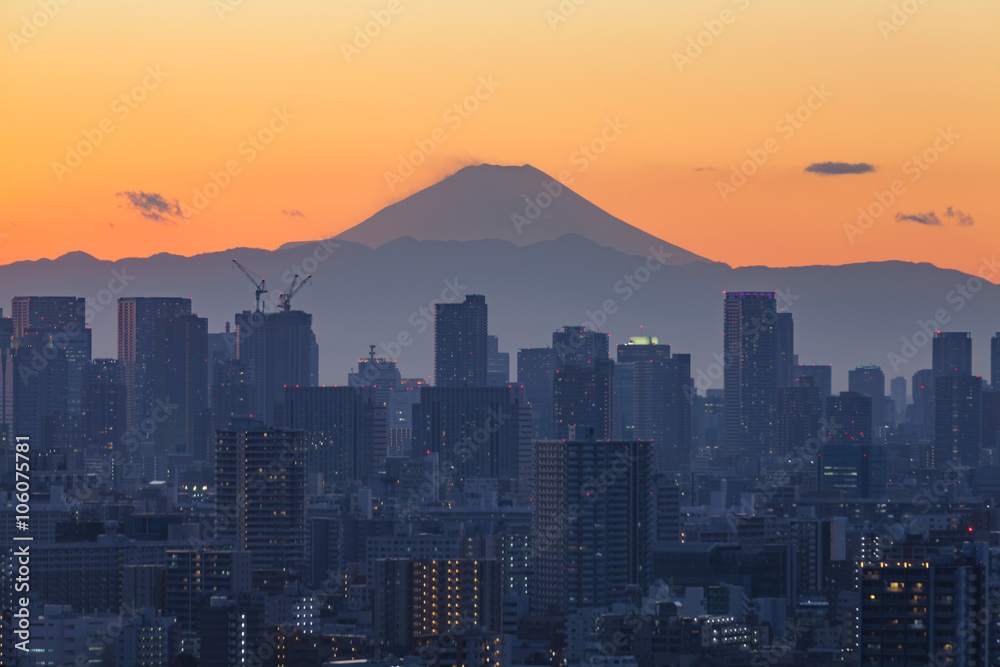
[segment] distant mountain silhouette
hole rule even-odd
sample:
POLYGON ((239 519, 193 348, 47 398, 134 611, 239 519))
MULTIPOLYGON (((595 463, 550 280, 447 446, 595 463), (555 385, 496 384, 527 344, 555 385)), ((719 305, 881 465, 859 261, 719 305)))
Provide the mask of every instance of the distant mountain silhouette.
POLYGON ((700 261, 644 272, 646 258, 599 245, 577 234, 520 246, 501 240, 463 241, 421 241, 403 237, 374 248, 340 239, 336 248, 319 242, 295 244, 274 251, 240 248, 188 257, 165 254, 107 262, 77 252, 59 258, 0 266, 0 305, 9 316, 9 298, 16 295, 73 295, 86 297, 93 317, 95 356, 113 357, 116 353, 116 297, 121 296, 191 296, 195 313, 208 318, 210 331, 219 332, 237 311, 254 308, 254 289, 231 263, 233 256, 267 279, 274 300, 296 271, 313 273, 313 280, 295 296, 292 307, 312 313, 320 347, 321 382, 345 385, 348 372, 375 342, 380 353, 397 357, 404 376, 429 377, 433 367, 433 307, 433 302, 454 286, 459 292, 486 294, 491 332, 499 336, 501 350, 512 352, 511 378, 516 377, 516 349, 550 345, 552 331, 566 324, 599 324, 615 345, 642 331, 691 354, 694 374, 721 387, 723 290, 781 290, 795 317, 796 350, 802 363, 833 363, 835 388, 846 389, 847 369, 870 362, 882 366, 887 376, 906 375, 930 366, 931 347, 918 322, 931 323, 939 310, 949 319, 940 329, 973 332, 974 371, 988 372, 988 338, 1000 328, 1000 287, 988 282, 968 300, 954 291, 969 280, 968 275, 923 264, 896 262, 786 268, 748 267, 735 269, 719 263, 700 261), (127 288, 114 294, 117 284, 113 271, 127 278, 127 288), (625 290, 625 275, 632 276, 640 288, 625 290), (332 253, 324 262, 307 259, 332 253))
POLYGON ((652 247, 671 253, 669 264, 683 264, 706 259, 645 232, 609 214, 533 166, 500 166, 483 164, 464 168, 438 183, 383 209, 368 219, 340 234, 337 238, 376 248, 396 239, 408 237, 418 240, 459 241, 499 239, 521 246, 558 238, 570 233, 576 234, 596 244, 631 254, 648 255, 652 247))

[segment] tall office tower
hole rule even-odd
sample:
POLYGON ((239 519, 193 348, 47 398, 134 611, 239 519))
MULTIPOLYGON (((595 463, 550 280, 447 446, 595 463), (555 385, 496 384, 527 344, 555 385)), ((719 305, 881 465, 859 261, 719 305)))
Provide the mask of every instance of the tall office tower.
POLYGON ((67 414, 77 417, 81 412, 81 400, 84 370, 91 360, 92 348, 92 333, 86 324, 86 302, 84 298, 74 297, 31 297, 12 297, 13 337, 20 338, 33 334, 48 338, 50 344, 59 349, 66 360, 67 414))
POLYGON ((914 373, 912 377, 912 392, 913 420, 917 424, 920 437, 925 440, 931 441, 935 438, 934 417, 935 410, 934 391, 934 371, 930 369, 923 369, 914 373))
POLYGON ((794 352, 794 328, 792 312, 778 312, 775 319, 777 387, 790 387, 795 385, 797 365, 794 352))
POLYGON ((517 387, 423 387, 421 391, 420 402, 413 407, 413 452, 419 455, 428 453, 437 455, 442 483, 447 491, 467 480, 477 478, 516 480, 520 474, 519 460, 531 450, 530 431, 521 427, 521 421, 527 417, 521 409, 523 400, 517 387))
POLYGON ((997 332, 991 339, 990 345, 991 383, 991 389, 994 391, 1000 391, 1000 332, 997 332))
POLYGON ((905 377, 898 376, 890 380, 890 394, 892 398, 895 409, 894 420, 894 425, 904 421, 907 409, 907 382, 905 377))
POLYGON ((793 387, 780 387, 777 391, 777 409, 775 447, 772 453, 784 456, 793 455, 797 452, 806 452, 806 446, 817 439, 825 437, 825 432, 821 432, 823 413, 823 409, 818 388, 813 385, 812 378, 806 378, 793 387))
MULTIPOLYGON (((210 393, 210 398, 212 421, 210 436, 214 444, 216 431, 228 429, 232 419, 239 417, 251 417, 252 407, 256 394, 253 380, 253 367, 248 363, 235 359, 220 360, 213 364, 213 382, 210 393)), ((214 455, 210 451, 210 461, 214 455)))
POLYGON ((166 459, 171 453, 190 453, 198 460, 207 462, 209 458, 208 344, 207 319, 191 315, 180 315, 154 320, 153 383, 156 395, 172 407, 152 435, 154 446, 153 470, 146 471, 157 479, 167 479, 166 459))
POLYGON ((951 463, 964 466, 976 466, 980 464, 982 404, 982 380, 979 376, 940 375, 934 378, 934 439, 932 467, 943 468, 951 463))
POLYGON ((298 387, 287 389, 282 410, 285 428, 302 431, 304 440, 306 473, 322 473, 325 483, 348 483, 359 480, 372 481, 375 473, 383 467, 386 454, 386 406, 377 396, 375 387, 298 387))
POLYGON ((517 383, 521 386, 523 399, 532 406, 533 436, 537 440, 554 438, 553 398, 555 373, 557 369, 557 356, 552 348, 526 348, 518 351, 517 360, 517 383))
POLYGON ((490 334, 487 338, 487 384, 490 386, 506 386, 510 381, 509 375, 510 365, 510 354, 506 352, 500 352, 498 337, 490 334))
POLYGON ((968 466, 978 466, 981 443, 981 401, 982 379, 972 376, 972 341, 969 332, 937 332, 933 338, 932 369, 934 373, 933 396, 933 426, 934 430, 933 467, 940 468, 950 463, 968 466))
POLYGON ((775 292, 726 292, 724 304, 724 380, 725 402, 725 455, 734 461, 744 457, 759 457, 773 446, 777 374, 776 369, 777 349, 775 292))
POLYGON ((293 569, 301 572, 305 562, 305 512, 306 490, 302 431, 285 430, 266 426, 262 422, 250 420, 234 420, 232 428, 218 433, 216 456, 216 533, 220 542, 251 553, 254 583, 284 581, 293 569))
POLYGON ((872 365, 858 367, 848 372, 848 391, 868 396, 872 399, 872 440, 874 444, 883 444, 885 439, 888 416, 884 414, 885 404, 885 379, 883 371, 877 366, 872 365))
POLYGON ((121 365, 117 359, 96 359, 86 368, 82 398, 82 426, 87 444, 93 453, 110 454, 123 448, 122 438, 125 422, 125 396, 124 379, 121 365))
POLYGON ((538 441, 535 448, 535 488, 533 496, 532 533, 534 537, 535 571, 532 604, 537 613, 570 612, 582 607, 602 607, 627 600, 630 593, 645 590, 651 579, 651 542, 654 537, 652 463, 652 452, 648 441, 538 441))
POLYGON ((820 449, 818 463, 818 483, 821 491, 842 492, 845 497, 875 497, 885 490, 885 455, 883 446, 873 444, 872 427, 872 397, 854 392, 842 392, 827 399, 825 440, 820 449))
POLYGON ((134 463, 143 449, 147 449, 149 422, 157 405, 157 399, 165 403, 164 396, 155 395, 153 380, 153 354, 156 343, 154 332, 155 321, 159 319, 191 314, 191 300, 187 298, 125 297, 118 299, 118 324, 117 357, 122 368, 125 391, 125 432, 130 437, 135 437, 143 443, 142 447, 133 449, 127 462, 134 463), (146 427, 140 428, 145 423, 146 427))
POLYGON ((932 367, 935 377, 946 375, 972 376, 972 343, 971 334, 967 332, 939 332, 935 333, 932 343, 932 367))
POLYGON ((251 367, 255 395, 251 405, 251 415, 268 423, 275 423, 277 406, 283 399, 285 389, 298 386, 310 387, 318 385, 316 369, 316 340, 312 328, 312 316, 302 311, 293 310, 269 313, 244 311, 235 315, 237 339, 237 358, 251 367))
POLYGON ((562 330, 554 332, 552 348, 556 355, 556 369, 553 379, 553 405, 554 437, 567 439, 571 426, 592 427, 597 440, 605 440, 613 437, 613 389, 614 363, 609 357, 609 335, 588 330, 580 326, 564 326, 562 330))
POLYGON ((14 348, 12 357, 13 375, 12 389, 14 430, 18 436, 22 435, 30 437, 36 444, 32 448, 38 451, 64 450, 72 444, 66 441, 68 434, 61 424, 75 429, 75 424, 69 423, 67 369, 68 364, 64 349, 53 343, 48 333, 29 331, 22 336, 13 339, 14 348))
POLYGON ((13 335, 13 318, 3 317, 3 309, 0 307, 0 446, 4 446, 13 436, 12 430, 14 422, 13 404, 14 383, 15 377, 13 357, 13 351, 11 347, 13 335))
MULTIPOLYGON (((631 414, 623 415, 630 426, 628 439, 653 441, 656 470, 674 475, 691 464, 691 400, 694 390, 690 369, 690 355, 672 353, 669 345, 660 345, 655 337, 632 337, 627 344, 617 345, 616 390, 620 387, 626 395, 631 395, 631 414), (625 365, 631 372, 631 386, 620 386, 618 382, 618 369, 625 365)), ((619 396, 615 394, 616 409, 619 396)))
POLYGON ((918 666, 943 664, 984 666, 995 664, 995 628, 992 596, 995 591, 994 558, 984 544, 966 543, 958 554, 913 558, 885 558, 880 561, 862 563, 859 581, 860 592, 859 627, 859 664, 863 666, 890 665, 918 666))
POLYGON ((439 303, 435 305, 435 348, 435 387, 486 386, 488 363, 487 345, 488 331, 488 312, 485 295, 467 295, 463 301, 458 303, 439 303))
POLYGON ((812 378, 813 384, 819 391, 821 401, 825 404, 826 399, 832 395, 832 365, 807 365, 799 364, 797 367, 797 379, 812 378))

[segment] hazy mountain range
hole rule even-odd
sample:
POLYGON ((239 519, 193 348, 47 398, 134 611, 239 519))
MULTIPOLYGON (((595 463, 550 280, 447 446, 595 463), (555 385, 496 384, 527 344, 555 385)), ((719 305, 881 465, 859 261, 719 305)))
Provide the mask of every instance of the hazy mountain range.
POLYGON ((470 167, 386 209, 331 240, 289 243, 274 251, 240 248, 188 257, 165 254, 107 262, 78 251, 53 260, 26 261, 0 266, 0 304, 9 315, 9 298, 16 295, 85 295, 93 312, 94 356, 114 357, 117 296, 180 296, 192 298, 195 312, 209 319, 209 331, 220 331, 238 310, 254 308, 254 288, 231 264, 234 257, 268 280, 272 303, 296 273, 313 273, 312 281, 293 298, 294 307, 312 313, 320 347, 321 383, 343 385, 358 356, 366 356, 370 342, 397 359, 404 377, 433 375, 433 301, 467 293, 486 294, 491 332, 499 336, 501 350, 512 352, 512 380, 516 374, 516 349, 550 345, 552 331, 562 325, 592 323, 611 334, 612 346, 640 333, 657 336, 681 352, 690 352, 696 378, 711 378, 721 387, 722 303, 724 290, 780 290, 784 307, 795 315, 796 350, 802 363, 833 363, 835 389, 846 389, 847 369, 870 363, 882 366, 889 378, 929 367, 931 345, 922 330, 972 331, 975 371, 988 375, 988 339, 1000 326, 1000 287, 955 271, 905 261, 785 268, 752 267, 736 268, 702 258, 628 225, 567 189, 554 195, 553 179, 532 167, 470 167))

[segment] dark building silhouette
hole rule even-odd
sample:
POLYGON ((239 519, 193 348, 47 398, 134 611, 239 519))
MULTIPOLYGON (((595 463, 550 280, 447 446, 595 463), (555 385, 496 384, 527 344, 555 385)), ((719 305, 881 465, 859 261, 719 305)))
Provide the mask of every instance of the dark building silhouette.
POLYGON ((520 386, 524 400, 532 406, 533 438, 538 439, 550 439, 554 437, 554 407, 553 403, 554 379, 558 363, 557 356, 552 348, 528 348, 519 350, 517 358, 518 367, 517 382, 520 386))
POLYGON ((813 384, 819 391, 821 401, 825 404, 826 399, 832 395, 832 365, 807 365, 799 364, 797 367, 797 379, 800 380, 807 378, 812 378, 813 384))
POLYGON ((885 484, 885 460, 884 447, 873 444, 872 407, 872 397, 854 392, 841 392, 839 396, 832 396, 827 399, 826 418, 826 437, 820 449, 818 461, 819 489, 825 492, 840 492, 849 498, 871 498, 884 494, 885 484))
POLYGON ((237 342, 237 358, 252 368, 252 377, 255 396, 251 405, 251 415, 268 423, 274 423, 276 406, 283 400, 285 389, 298 386, 310 387, 318 384, 318 356, 316 338, 312 328, 312 316, 302 311, 291 310, 270 313, 244 311, 235 315, 237 342))
POLYGON ((933 441, 935 437, 934 419, 935 413, 934 386, 935 378, 933 369, 922 369, 913 374, 912 381, 912 396, 913 420, 917 426, 917 431, 922 440, 933 441))
POLYGON ((623 415, 626 423, 622 433, 617 437, 639 440, 653 441, 654 456, 657 469, 662 472, 676 474, 691 463, 691 397, 694 391, 690 368, 690 354, 671 353, 671 345, 660 345, 656 338, 632 337, 627 344, 618 344, 615 371, 616 394, 614 400, 618 412, 620 377, 627 372, 631 381, 629 387, 623 387, 631 400, 626 404, 632 409, 623 415))
POLYGON ((885 399, 885 379, 883 371, 877 366, 868 365, 859 367, 848 372, 848 391, 858 393, 872 398, 872 437, 874 445, 884 443, 886 430, 885 399))
POLYGON ((535 448, 535 489, 533 495, 533 525, 535 564, 535 582, 532 593, 532 607, 538 613, 575 610, 584 607, 600 607, 627 600, 630 593, 644 590, 651 580, 654 528, 652 498, 652 456, 650 443, 583 440, 538 441, 535 448))
POLYGON ((769 450, 774 433, 774 425, 777 377, 776 367, 777 351, 775 292, 726 292, 724 304, 724 380, 725 402, 725 454, 733 460, 743 457, 758 457, 769 450))
POLYGON ((250 552, 255 587, 262 588, 265 582, 282 582, 302 572, 305 562, 305 473, 302 431, 274 428, 253 420, 235 420, 231 429, 218 432, 216 455, 216 534, 220 543, 232 545, 235 550, 250 552))
POLYGON ((967 466, 977 466, 979 462, 982 436, 981 424, 982 414, 981 394, 982 390, 982 379, 972 376, 972 340, 969 332, 937 332, 933 339, 932 364, 934 376, 933 393, 933 425, 934 441, 932 466, 936 468, 944 467, 950 463, 967 466))
POLYGON ((506 352, 500 352, 498 337, 490 334, 487 338, 487 384, 490 386, 506 386, 510 381, 509 375, 510 367, 510 354, 506 352))
POLYGON ((777 312, 775 323, 776 349, 776 361, 777 387, 787 387, 794 386, 796 378, 797 364, 794 352, 794 326, 792 312, 777 312))
POLYGON ((83 389, 82 424, 88 448, 96 454, 111 454, 117 451, 124 456, 122 439, 125 423, 126 396, 122 368, 117 359, 96 359, 86 368, 83 389))
POLYGON ((902 422, 905 418, 907 410, 907 382, 905 377, 898 376, 891 379, 890 384, 890 394, 892 399, 895 412, 892 416, 892 420, 893 425, 902 422))
POLYGON ((446 492, 470 479, 491 478, 505 481, 518 480, 524 468, 522 461, 530 461, 530 411, 516 387, 484 387, 423 387, 420 391, 420 401, 413 406, 413 453, 416 458, 430 453, 437 455, 442 482, 446 492))
POLYGON ((118 324, 117 357, 122 368, 125 391, 125 425, 126 435, 139 441, 140 447, 129 447, 127 464, 137 464, 144 453, 149 453, 154 411, 166 403, 166 398, 158 393, 154 385, 154 369, 153 356, 157 343, 154 331, 155 322, 160 319, 191 314, 191 300, 186 298, 128 297, 118 299, 118 324))
POLYGON ((435 305, 435 387, 486 386, 488 366, 488 312, 485 295, 467 295, 461 303, 439 303, 435 305))
POLYGON ((556 438, 568 438, 571 426, 593 427, 596 439, 605 440, 613 437, 613 395, 614 363, 609 357, 609 335, 587 330, 579 326, 564 326, 562 330, 554 332, 552 348, 556 355, 556 370, 553 380, 553 404, 554 434, 556 438))
MULTIPOLYGON (((224 359, 212 364, 213 383, 210 389, 210 397, 212 420, 211 435, 214 441, 216 431, 228 429, 234 418, 248 418, 252 415, 256 392, 254 380, 254 369, 251 364, 237 359, 224 359)), ((214 461, 214 452, 210 451, 210 461, 214 461)))
MULTIPOLYGON (((92 357, 92 333, 86 323, 86 303, 84 298, 76 297, 25 296, 12 298, 12 308, 13 338, 36 336, 49 339, 47 345, 58 350, 61 356, 65 358, 66 413, 73 416, 80 415, 82 408, 82 389, 84 372, 92 357)), ((35 370, 39 360, 35 357, 26 369, 35 370)))
POLYGON ((3 317, 3 309, 0 307, 0 446, 4 445, 14 437, 12 431, 14 424, 14 405, 15 369, 12 346, 13 336, 13 318, 3 317))
POLYGON ((998 332, 991 338, 990 345, 990 354, 991 374, 990 378, 991 384, 992 391, 1000 391, 1000 332, 998 332))
POLYGON ((378 398, 375 387, 300 387, 288 389, 285 393, 285 402, 282 410, 285 428, 302 431, 305 451, 306 473, 320 472, 327 483, 341 483, 359 480, 372 480, 376 470, 382 467, 386 453, 386 404, 378 398))
POLYGON ((154 442, 155 470, 149 472, 157 479, 167 479, 165 458, 172 453, 190 453, 198 460, 207 462, 209 458, 208 342, 207 319, 191 315, 180 315, 154 320, 153 382, 157 396, 170 405, 170 411, 158 425, 152 436, 154 442))
POLYGON ((787 455, 797 452, 812 451, 805 449, 808 443, 825 435, 821 431, 823 408, 818 388, 813 385, 812 378, 806 378, 793 387, 780 387, 777 391, 777 412, 774 454, 787 455))

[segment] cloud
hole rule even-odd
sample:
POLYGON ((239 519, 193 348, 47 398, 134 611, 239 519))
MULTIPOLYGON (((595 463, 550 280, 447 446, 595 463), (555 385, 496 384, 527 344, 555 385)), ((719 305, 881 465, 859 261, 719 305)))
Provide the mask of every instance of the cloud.
POLYGON ((960 226, 971 226, 975 224, 975 221, 973 217, 950 206, 946 208, 945 216, 949 218, 955 218, 960 226))
POLYGON ((170 200, 157 193, 148 193, 140 191, 126 191, 115 193, 119 197, 124 197, 129 202, 126 207, 136 211, 146 218, 165 225, 177 225, 176 219, 184 217, 177 199, 170 200))
POLYGON ((289 216, 296 217, 305 217, 301 211, 297 209, 285 209, 287 210, 282 210, 282 214, 289 216))
POLYGON ((813 163, 806 167, 805 171, 811 173, 817 173, 823 175, 833 175, 860 174, 873 172, 877 169, 872 165, 867 163, 823 162, 821 163, 813 163))
POLYGON ((694 169, 695 172, 708 171, 717 171, 719 170, 714 167, 709 166, 707 167, 699 167, 694 169))
MULTIPOLYGON (((926 213, 909 214, 897 213, 895 217, 897 222, 914 222, 928 226, 942 226, 947 223, 942 220, 934 210, 926 213)), ((954 220, 959 226, 965 227, 974 225, 975 221, 972 216, 950 206, 948 206, 943 216, 948 221, 954 220)))
POLYGON ((941 226, 942 222, 934 211, 922 214, 907 214, 897 213, 895 217, 896 221, 899 222, 911 221, 920 224, 930 226, 941 226))

